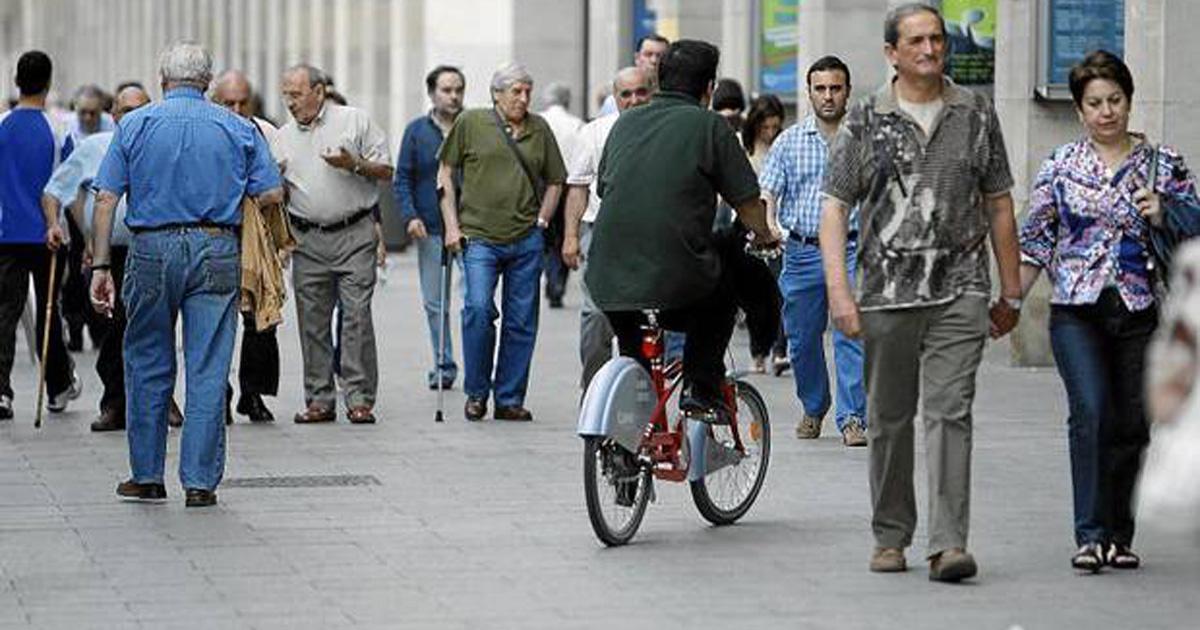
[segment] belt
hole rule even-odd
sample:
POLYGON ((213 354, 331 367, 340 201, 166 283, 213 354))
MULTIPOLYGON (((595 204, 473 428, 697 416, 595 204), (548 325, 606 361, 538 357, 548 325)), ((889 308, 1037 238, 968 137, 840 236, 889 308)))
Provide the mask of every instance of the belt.
POLYGON ((130 232, 137 234, 172 231, 203 231, 211 235, 230 234, 236 234, 241 226, 214 223, 208 222, 195 222, 193 223, 169 223, 155 226, 141 227, 129 227, 130 232))
POLYGON ((365 208, 342 220, 327 224, 322 224, 307 220, 289 212, 288 214, 289 220, 294 227, 302 232, 307 232, 311 230, 315 230, 319 232, 336 232, 349 227, 355 224, 368 216, 372 214, 372 208, 365 208))
MULTIPOLYGON (((789 239, 793 240, 805 245, 819 246, 819 237, 815 236, 806 236, 798 234, 794 232, 789 232, 789 239)), ((858 230, 851 230, 846 235, 846 240, 848 243, 856 241, 858 236, 858 230)))

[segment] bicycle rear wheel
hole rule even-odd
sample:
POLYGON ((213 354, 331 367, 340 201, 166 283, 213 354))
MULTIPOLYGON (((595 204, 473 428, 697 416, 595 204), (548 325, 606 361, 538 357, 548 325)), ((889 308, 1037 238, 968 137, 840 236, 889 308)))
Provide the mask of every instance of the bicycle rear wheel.
MULTIPOLYGON (((721 467, 690 483, 693 500, 702 516, 714 525, 728 525, 738 520, 747 512, 755 500, 764 482, 770 458, 770 427, 767 409, 762 397, 754 387, 745 381, 737 381, 735 385, 737 404, 737 430, 745 452, 732 463, 721 467)), ((710 448, 731 450, 734 446, 733 426, 713 425, 707 437, 710 448)))
POLYGON ((584 457, 584 486, 587 509, 592 528, 599 539, 607 546, 618 546, 626 544, 633 537, 641 523, 651 494, 651 478, 649 469, 639 463, 635 455, 608 438, 599 436, 586 436, 585 440, 584 457))

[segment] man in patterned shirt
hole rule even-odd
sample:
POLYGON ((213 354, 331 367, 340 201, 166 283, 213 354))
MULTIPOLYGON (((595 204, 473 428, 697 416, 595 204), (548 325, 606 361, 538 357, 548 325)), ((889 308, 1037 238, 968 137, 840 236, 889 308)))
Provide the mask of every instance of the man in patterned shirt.
MULTIPOLYGON (((843 61, 831 55, 817 60, 807 72, 808 96, 813 112, 800 123, 786 130, 773 144, 760 175, 760 185, 767 199, 769 215, 776 216, 787 237, 783 268, 778 282, 784 302, 783 317, 794 373, 796 392, 804 412, 795 430, 798 439, 819 438, 823 419, 832 403, 823 340, 828 324, 826 289, 818 235, 821 214, 820 189, 826 166, 828 142, 833 139, 845 114, 850 90, 850 71, 843 61)), ((865 401, 862 379, 863 352, 861 342, 834 330, 833 340, 837 382, 836 424, 846 446, 862 447, 867 444, 864 421, 865 401)), ((857 216, 852 211, 848 236, 847 257, 851 282, 855 272, 853 261, 857 234, 857 216)))
POLYGON ((885 53, 897 74, 894 80, 851 108, 833 144, 823 189, 824 197, 820 240, 834 324, 847 336, 865 338, 870 444, 870 482, 876 547, 870 563, 872 572, 905 571, 904 548, 911 544, 917 516, 913 486, 913 420, 922 391, 929 489, 928 552, 931 580, 958 581, 976 574, 976 562, 966 550, 969 522, 971 434, 975 376, 990 327, 993 336, 1005 335, 1016 323, 1020 308, 1019 255, 1010 189, 1013 184, 997 115, 988 98, 960 87, 943 76, 946 45, 944 21, 936 10, 916 2, 894 8, 885 21, 885 53), (847 216, 856 203, 860 207, 858 266, 864 273, 852 298, 845 265, 847 216), (1002 296, 988 313, 991 291, 986 242, 990 235, 998 265, 1002 296))

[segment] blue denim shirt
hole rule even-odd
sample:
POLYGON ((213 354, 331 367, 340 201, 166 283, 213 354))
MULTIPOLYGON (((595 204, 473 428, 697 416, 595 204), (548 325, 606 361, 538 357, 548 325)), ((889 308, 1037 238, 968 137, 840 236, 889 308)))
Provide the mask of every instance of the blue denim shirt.
POLYGON ((176 223, 207 223, 236 226, 241 223, 240 203, 244 195, 256 196, 281 186, 280 176, 264 139, 251 122, 205 100, 200 90, 182 86, 167 92, 162 102, 140 108, 122 118, 93 186, 117 195, 127 194, 128 204, 126 223, 132 229, 149 228, 176 223))
POLYGON ((429 234, 442 234, 442 220, 438 201, 436 177, 439 166, 437 154, 443 140, 443 133, 429 114, 411 120, 405 129, 394 174, 393 189, 402 224, 406 227, 413 218, 421 218, 429 234))

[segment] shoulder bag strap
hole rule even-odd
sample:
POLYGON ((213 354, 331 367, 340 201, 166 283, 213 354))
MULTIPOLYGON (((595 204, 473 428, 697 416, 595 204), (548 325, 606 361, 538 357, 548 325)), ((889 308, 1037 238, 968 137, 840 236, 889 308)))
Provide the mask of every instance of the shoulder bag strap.
POLYGON ((536 197, 535 202, 540 206, 544 193, 544 186, 542 180, 532 170, 524 158, 512 136, 505 130, 505 126, 499 115, 493 106, 491 111, 494 121, 499 132, 503 137, 507 145, 511 150, 529 181, 532 187, 536 197))

